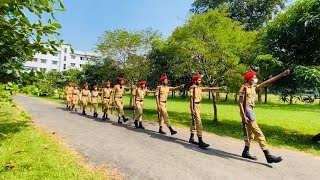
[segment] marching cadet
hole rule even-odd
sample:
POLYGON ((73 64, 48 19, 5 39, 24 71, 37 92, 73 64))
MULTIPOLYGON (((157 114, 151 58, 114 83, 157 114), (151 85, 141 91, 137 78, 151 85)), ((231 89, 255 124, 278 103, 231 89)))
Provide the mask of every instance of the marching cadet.
POLYGON ((267 144, 263 133, 256 122, 255 115, 253 111, 255 103, 254 104, 257 89, 261 89, 272 83, 282 77, 289 75, 290 71, 285 69, 285 71, 270 79, 257 85, 258 80, 254 71, 249 72, 244 76, 244 80, 247 82, 240 88, 240 92, 239 105, 242 122, 244 124, 245 140, 245 147, 242 154, 242 157, 255 160, 258 159, 254 156, 250 156, 249 149, 253 139, 255 136, 259 144, 265 155, 266 159, 268 163, 277 163, 282 161, 282 157, 278 157, 271 155, 267 148, 267 144))
POLYGON ((74 88, 72 92, 72 109, 75 109, 76 113, 77 111, 78 104, 80 97, 80 90, 78 89, 78 85, 76 84, 75 83, 74 88))
POLYGON ((106 81, 105 84, 105 88, 102 89, 102 93, 101 98, 103 106, 103 111, 104 113, 102 119, 105 120, 111 120, 108 117, 108 112, 110 104, 110 98, 113 91, 113 90, 110 86, 110 81, 106 81))
POLYGON ((170 123, 167 111, 167 98, 170 90, 171 91, 172 91, 180 89, 184 87, 184 85, 179 86, 175 87, 170 87, 168 84, 167 76, 162 76, 159 80, 163 83, 157 87, 156 92, 156 101, 158 110, 159 122, 159 133, 163 134, 167 134, 162 129, 164 122, 170 130, 172 136, 178 132, 174 130, 173 129, 170 123))
POLYGON ((123 98, 123 94, 125 90, 130 90, 131 88, 125 86, 124 83, 125 78, 119 78, 118 81, 119 83, 113 87, 115 88, 113 89, 114 93, 112 104, 114 104, 115 103, 118 107, 118 123, 122 125, 121 116, 124 122, 128 121, 128 118, 125 117, 123 107, 124 107, 123 98))
POLYGON ((66 108, 69 109, 71 108, 72 104, 72 94, 74 87, 73 89, 72 82, 68 82, 68 84, 65 88, 66 94, 66 108))
POLYGON ((98 97, 100 93, 98 90, 98 85, 94 85, 96 86, 93 86, 93 89, 91 93, 91 103, 94 109, 94 113, 93 117, 98 117, 97 109, 98 105, 98 97))
POLYGON ((151 91, 146 88, 146 81, 140 81, 138 87, 134 92, 133 94, 134 96, 134 105, 137 111, 137 115, 134 122, 136 128, 140 128, 145 129, 145 128, 142 124, 143 105, 144 96, 148 93, 155 93, 155 91, 151 91))
POLYGON ((202 141, 202 134, 203 128, 201 119, 200 114, 200 105, 202 98, 202 92, 204 91, 217 90, 226 90, 226 86, 220 87, 201 87, 201 78, 200 74, 199 74, 192 76, 192 80, 193 84, 190 88, 190 109, 192 117, 192 124, 190 128, 191 133, 190 136, 189 143, 195 144, 199 145, 200 148, 205 149, 210 145, 202 141), (194 134, 197 133, 199 143, 194 140, 194 134))
POLYGON ((84 88, 81 92, 80 96, 80 100, 82 104, 83 111, 82 112, 83 115, 87 115, 86 113, 86 109, 88 105, 90 93, 90 90, 88 88, 88 84, 86 84, 88 83, 84 84, 84 88))

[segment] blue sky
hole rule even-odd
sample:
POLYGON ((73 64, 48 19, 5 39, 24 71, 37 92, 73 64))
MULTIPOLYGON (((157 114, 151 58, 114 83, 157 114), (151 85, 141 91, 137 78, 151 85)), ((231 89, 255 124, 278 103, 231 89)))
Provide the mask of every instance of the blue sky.
POLYGON ((145 29, 150 27, 160 32, 164 37, 168 37, 175 28, 183 24, 190 15, 189 10, 194 0, 64 0, 64 3, 66 10, 65 12, 57 12, 56 15, 57 21, 62 25, 61 38, 67 43, 72 43, 74 50, 93 51, 94 48, 99 36, 100 36, 107 30, 123 29, 132 30, 138 30, 145 29))

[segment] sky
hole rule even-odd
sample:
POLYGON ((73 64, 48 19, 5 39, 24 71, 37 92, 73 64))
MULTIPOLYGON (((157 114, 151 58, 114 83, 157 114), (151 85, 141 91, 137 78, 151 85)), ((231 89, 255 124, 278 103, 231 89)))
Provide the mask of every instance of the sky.
POLYGON ((100 36, 106 31, 112 31, 118 29, 124 29, 132 31, 151 28, 160 32, 164 37, 168 37, 176 27, 183 25, 190 15, 189 10, 194 0, 63 0, 66 12, 59 12, 55 13, 57 21, 62 25, 62 29, 60 31, 61 35, 59 38, 63 39, 65 43, 70 43, 75 50, 86 51, 94 51, 99 36, 100 36))

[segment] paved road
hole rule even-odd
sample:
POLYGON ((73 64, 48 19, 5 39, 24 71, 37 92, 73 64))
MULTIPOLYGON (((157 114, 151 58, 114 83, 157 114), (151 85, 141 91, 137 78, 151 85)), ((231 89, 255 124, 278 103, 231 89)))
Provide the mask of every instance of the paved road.
POLYGON ((242 158, 238 155, 242 152, 243 142, 235 139, 208 134, 204 133, 204 140, 212 146, 207 150, 203 150, 187 142, 189 135, 188 129, 181 128, 177 128, 178 134, 171 136, 164 136, 157 133, 158 127, 156 123, 145 123, 147 130, 135 129, 132 120, 123 125, 117 125, 115 116, 111 116, 111 122, 101 122, 99 117, 98 121, 89 116, 85 117, 75 112, 66 111, 63 105, 28 97, 20 96, 15 96, 14 100, 31 115, 32 115, 36 122, 54 131, 59 135, 65 138, 68 144, 86 157, 89 163, 97 165, 106 164, 110 164, 114 166, 114 171, 118 172, 125 173, 129 179, 181 179, 185 180, 190 179, 267 179, 320 179, 320 157, 316 157, 308 154, 286 150, 278 149, 271 149, 272 154, 283 156, 284 161, 278 164, 267 164, 263 154, 256 143, 252 148, 251 152, 259 157, 258 161, 253 161, 242 158))

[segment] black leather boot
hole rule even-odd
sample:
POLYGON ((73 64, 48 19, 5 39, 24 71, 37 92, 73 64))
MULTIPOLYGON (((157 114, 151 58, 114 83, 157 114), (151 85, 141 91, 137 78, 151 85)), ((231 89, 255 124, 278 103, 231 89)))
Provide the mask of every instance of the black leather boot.
POLYGON ((105 118, 107 118, 105 119, 109 121, 110 119, 109 117, 108 119, 108 114, 106 114, 105 118))
POLYGON ((139 128, 144 129, 145 129, 145 128, 142 123, 142 121, 140 121, 139 124, 139 128))
POLYGON ((102 119, 102 120, 106 120, 106 113, 104 113, 102 119))
POLYGON ((135 127, 138 128, 139 128, 138 120, 135 120, 134 123, 135 127))
POLYGON ((126 118, 124 115, 122 116, 124 123, 128 121, 130 119, 126 118))
POLYGON ((199 147, 203 149, 207 149, 205 148, 209 147, 209 144, 205 144, 207 143, 203 142, 202 137, 198 137, 199 143, 199 147))
POLYGON ((278 163, 282 161, 283 160, 282 157, 279 156, 279 157, 271 155, 269 151, 267 150, 262 151, 264 152, 266 159, 268 163, 278 163))
POLYGON ((173 135, 177 133, 177 131, 173 130, 174 129, 170 126, 169 128, 171 133, 171 135, 173 135))
POLYGON ((189 143, 199 145, 199 143, 195 141, 194 136, 194 134, 192 133, 190 134, 189 143))
POLYGON ((249 152, 249 147, 245 146, 245 147, 242 153, 242 157, 253 160, 257 160, 257 157, 256 156, 252 156, 249 152))
POLYGON ((118 123, 121 124, 122 124, 121 117, 118 117, 118 123))
POLYGON ((159 129, 159 133, 162 134, 166 134, 166 132, 164 132, 162 126, 160 126, 159 129))

